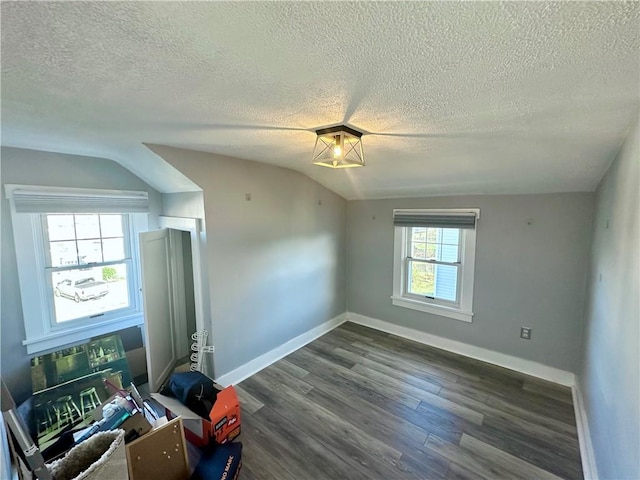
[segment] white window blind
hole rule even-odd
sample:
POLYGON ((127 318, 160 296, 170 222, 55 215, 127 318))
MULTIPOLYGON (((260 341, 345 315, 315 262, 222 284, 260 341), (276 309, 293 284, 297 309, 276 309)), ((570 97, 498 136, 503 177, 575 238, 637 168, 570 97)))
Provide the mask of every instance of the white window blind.
POLYGON ((455 212, 440 212, 432 210, 427 211, 394 209, 393 216, 394 226, 399 227, 423 227, 442 228, 465 229, 474 229, 476 223, 477 213, 472 211, 467 212, 463 211, 455 212))
POLYGON ((149 203, 148 192, 142 191, 96 190, 18 185, 5 185, 6 196, 13 202, 16 213, 149 213, 149 203))

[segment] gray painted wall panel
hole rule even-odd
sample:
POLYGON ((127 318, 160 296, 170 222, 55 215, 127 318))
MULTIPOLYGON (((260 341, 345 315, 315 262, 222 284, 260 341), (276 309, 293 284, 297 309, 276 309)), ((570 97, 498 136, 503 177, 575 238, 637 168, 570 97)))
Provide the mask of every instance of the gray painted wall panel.
POLYGON ((484 348, 534 361, 565 370, 575 371, 578 361, 586 276, 586 259, 588 254, 593 201, 592 193, 564 194, 437 197, 417 199, 394 199, 348 202, 348 248, 349 256, 348 279, 348 310, 353 312, 484 348), (474 296, 474 318, 471 324, 392 305, 393 232, 392 213, 393 208, 464 208, 481 208, 481 217, 478 223, 474 296), (533 340, 527 341, 518 338, 522 324, 533 328, 533 340))
MULTIPOLYGON (((1 180, 3 185, 9 183, 92 188, 145 190, 149 192, 151 212, 149 216, 149 228, 157 228, 157 219, 161 206, 160 194, 130 172, 114 162, 104 159, 13 148, 2 147, 1 180)), ((1 257, 1 343, 0 366, 2 376, 17 402, 25 400, 31 393, 30 360, 22 343, 25 337, 21 300, 9 203, 3 188, 0 200, 2 248, 1 257)), ((126 338, 139 336, 125 333, 126 338)))
POLYGON ((162 215, 190 218, 199 218, 204 220, 204 213, 203 192, 199 191, 200 192, 189 192, 168 194, 164 193, 162 195, 162 215))
POLYGON ((582 367, 578 377, 585 406, 600 479, 640 479, 640 228, 640 132, 637 120, 618 155, 597 189, 590 268, 589 291, 587 301, 582 367))
MULTIPOLYGON (((345 200, 298 172, 269 165, 211 154, 153 145, 149 147, 203 188, 206 220, 207 251, 212 319, 211 343, 215 345, 215 375, 219 377, 344 312, 346 308, 345 268, 346 264, 345 200), (251 194, 251 201, 245 201, 245 194, 251 194)), ((179 198, 171 195, 171 211, 179 212, 179 198)))

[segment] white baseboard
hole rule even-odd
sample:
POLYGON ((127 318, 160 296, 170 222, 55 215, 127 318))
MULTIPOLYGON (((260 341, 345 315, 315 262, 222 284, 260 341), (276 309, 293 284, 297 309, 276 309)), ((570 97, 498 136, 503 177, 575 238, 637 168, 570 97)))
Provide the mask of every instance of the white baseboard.
POLYGON ((496 365, 559 384, 572 387, 576 381, 573 373, 528 360, 441 337, 381 320, 350 312, 346 312, 348 321, 392 334, 401 337, 482 361, 496 365))
POLYGON ((588 420, 581 389, 577 378, 572 389, 573 402, 575 414, 583 472, 584 480, 598 480, 597 466, 596 465, 594 451, 589 429, 588 420))
POLYGON ((239 383, 243 380, 257 373, 263 369, 325 334, 339 326, 348 319, 345 312, 328 321, 292 339, 270 351, 221 376, 216 378, 216 382, 222 386, 226 386, 239 383))

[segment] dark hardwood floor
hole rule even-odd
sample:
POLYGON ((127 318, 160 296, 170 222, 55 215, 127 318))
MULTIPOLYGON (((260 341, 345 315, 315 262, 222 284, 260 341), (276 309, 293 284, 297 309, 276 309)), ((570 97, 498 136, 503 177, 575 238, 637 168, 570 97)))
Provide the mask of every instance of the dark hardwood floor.
POLYGON ((570 389, 347 322, 331 332, 239 384, 238 390, 242 405, 243 468, 241 478, 245 480, 396 479, 506 479, 583 478, 575 420, 570 389))

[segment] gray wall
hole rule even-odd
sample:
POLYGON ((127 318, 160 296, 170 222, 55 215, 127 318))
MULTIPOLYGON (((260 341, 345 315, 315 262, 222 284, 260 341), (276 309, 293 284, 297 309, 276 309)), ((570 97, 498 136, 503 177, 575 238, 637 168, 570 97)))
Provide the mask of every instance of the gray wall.
POLYGON ((565 194, 437 197, 418 199, 396 199, 348 202, 348 283, 349 287, 348 306, 349 311, 491 350, 519 357, 573 372, 577 368, 586 277, 586 259, 588 255, 593 199, 592 193, 565 194), (395 208, 481 208, 481 217, 478 223, 473 310, 475 314, 472 324, 391 305, 394 231, 391 212, 395 208), (522 325, 533 327, 532 340, 526 341, 518 337, 522 325))
MULTIPOLYGON (((153 145, 149 147, 200 186, 204 193, 208 269, 212 320, 212 343, 216 346, 215 373, 218 377, 344 312, 346 308, 345 279, 346 252, 345 200, 298 172, 269 165, 216 155, 153 145), (245 194, 251 194, 251 201, 245 201, 245 194)), ((173 204, 171 212, 178 209, 173 204)), ((165 212, 169 206, 165 201, 165 212)))
POLYGON ((162 215, 179 217, 204 219, 204 207, 203 192, 188 192, 180 193, 162 194, 162 215))
MULTIPOLYGON (((149 228, 157 228, 157 219, 161 206, 161 195, 130 172, 114 162, 104 159, 12 148, 2 147, 1 152, 2 159, 0 173, 0 180, 3 185, 9 183, 93 188, 145 190, 149 192, 151 209, 149 217, 149 228)), ((9 204, 3 188, 0 200, 1 216, 1 335, 0 372, 17 402, 25 400, 31 393, 31 382, 29 358, 22 343, 25 337, 22 309, 9 204)), ((121 332, 125 344, 132 349, 139 345, 140 334, 137 328, 121 332)))
POLYGON ((640 284, 640 236, 639 232, 640 202, 640 133, 637 121, 626 139, 619 154, 601 182, 597 190, 590 264, 590 273, 585 325, 583 360, 578 379, 585 406, 600 479, 636 479, 640 478, 640 284))

